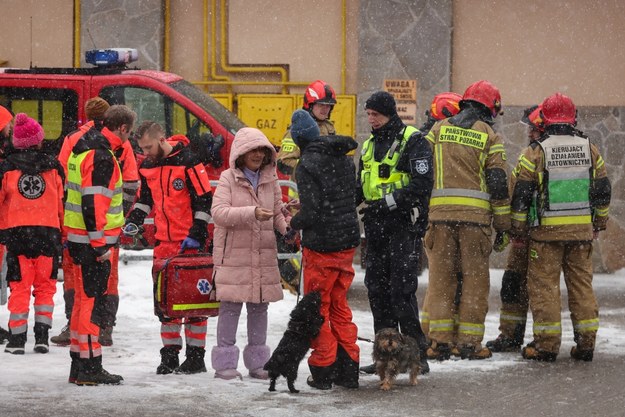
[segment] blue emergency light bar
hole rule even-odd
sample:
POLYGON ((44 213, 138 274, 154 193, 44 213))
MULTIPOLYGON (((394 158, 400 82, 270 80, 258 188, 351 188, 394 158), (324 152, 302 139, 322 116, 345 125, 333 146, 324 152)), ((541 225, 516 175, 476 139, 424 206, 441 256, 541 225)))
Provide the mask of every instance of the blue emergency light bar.
POLYGON ((87 63, 98 66, 111 66, 130 63, 138 60, 138 53, 137 49, 127 48, 111 48, 109 49, 99 49, 86 51, 85 55, 85 59, 87 63))

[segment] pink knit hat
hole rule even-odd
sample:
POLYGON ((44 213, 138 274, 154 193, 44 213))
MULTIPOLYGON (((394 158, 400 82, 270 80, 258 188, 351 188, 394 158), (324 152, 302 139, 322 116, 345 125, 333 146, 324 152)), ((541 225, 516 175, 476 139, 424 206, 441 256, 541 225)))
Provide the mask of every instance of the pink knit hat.
POLYGON ((15 117, 15 122, 13 130, 13 146, 18 149, 24 149, 39 145, 44 138, 44 132, 40 124, 35 120, 31 118, 25 113, 18 113, 15 117))

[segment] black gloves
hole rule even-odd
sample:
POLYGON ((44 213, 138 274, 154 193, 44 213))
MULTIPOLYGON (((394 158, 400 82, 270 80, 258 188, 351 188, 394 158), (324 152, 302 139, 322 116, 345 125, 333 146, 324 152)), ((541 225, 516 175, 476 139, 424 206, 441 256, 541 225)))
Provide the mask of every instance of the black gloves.
POLYGON ((365 207, 359 210, 359 213, 365 216, 379 216, 387 214, 391 212, 385 199, 376 200, 371 202, 365 207))

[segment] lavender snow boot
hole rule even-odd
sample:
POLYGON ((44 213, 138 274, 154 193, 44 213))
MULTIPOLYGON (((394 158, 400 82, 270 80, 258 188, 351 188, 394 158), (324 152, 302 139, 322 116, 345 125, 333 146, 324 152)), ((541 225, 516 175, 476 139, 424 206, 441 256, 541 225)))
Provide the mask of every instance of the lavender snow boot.
POLYGON ((211 360, 213 369, 215 369, 215 378, 218 378, 226 380, 237 379, 235 378, 242 379, 242 375, 236 370, 238 364, 239 354, 239 348, 236 346, 224 346, 226 347, 213 346, 211 354, 211 360))
POLYGON ((266 345, 248 345, 244 348, 243 357, 245 366, 249 371, 249 377, 257 379, 268 379, 268 371, 263 369, 264 366, 270 358, 270 348, 266 345))

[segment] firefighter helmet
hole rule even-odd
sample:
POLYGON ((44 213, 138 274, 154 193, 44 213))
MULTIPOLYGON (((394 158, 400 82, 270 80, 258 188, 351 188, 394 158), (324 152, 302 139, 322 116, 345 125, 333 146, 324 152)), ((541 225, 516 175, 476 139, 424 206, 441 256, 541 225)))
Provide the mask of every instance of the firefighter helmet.
POLYGON ((573 102, 569 97, 559 93, 555 93, 544 100, 542 104, 542 116, 545 126, 548 126, 554 124, 566 124, 575 125, 577 113, 576 108, 573 102))
POLYGON ((311 106, 318 103, 321 104, 335 105, 337 103, 336 99, 336 95, 334 89, 328 84, 321 80, 316 80, 307 87, 304 96, 304 102, 303 109, 310 110, 311 106))
POLYGON ((451 117, 459 112, 460 108, 458 103, 462 100, 462 96, 456 93, 451 92, 439 93, 434 97, 428 115, 437 120, 440 120, 451 117))
POLYGON ((524 110, 524 114, 520 122, 525 124, 542 132, 544 131, 544 121, 542 115, 542 105, 534 105, 524 110))
POLYGON ((501 112, 501 96, 498 88, 488 81, 482 80, 472 84, 466 89, 462 98, 462 101, 474 101, 482 104, 490 110, 492 116, 495 117, 501 112))

